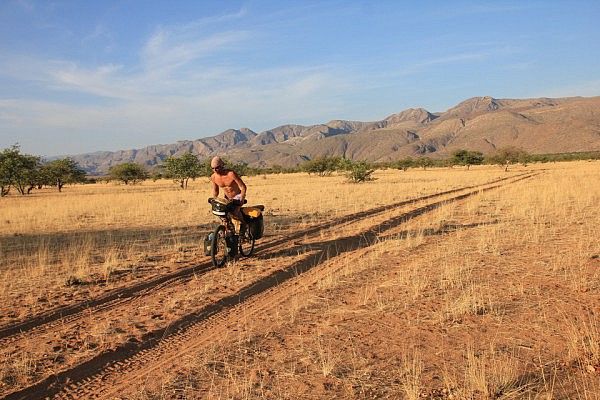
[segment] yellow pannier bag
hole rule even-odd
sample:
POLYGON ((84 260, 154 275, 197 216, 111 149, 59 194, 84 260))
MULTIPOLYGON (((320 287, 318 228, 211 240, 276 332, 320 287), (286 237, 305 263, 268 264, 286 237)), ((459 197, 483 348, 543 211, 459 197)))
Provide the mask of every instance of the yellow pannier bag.
POLYGON ((255 239, 259 239, 263 236, 264 232, 264 226, 263 215, 262 213, 264 209, 264 205, 254 206, 242 207, 241 211, 243 212, 244 218, 248 224, 250 231, 255 239))
POLYGON ((242 209, 242 213, 247 216, 254 218, 257 218, 261 216, 262 212, 260 208, 256 207, 243 207, 242 209))

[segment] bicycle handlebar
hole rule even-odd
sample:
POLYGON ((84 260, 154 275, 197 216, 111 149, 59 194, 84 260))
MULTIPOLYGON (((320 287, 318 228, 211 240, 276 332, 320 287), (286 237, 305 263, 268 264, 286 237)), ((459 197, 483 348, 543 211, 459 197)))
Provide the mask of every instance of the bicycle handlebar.
MULTIPOLYGON (((211 204, 212 204, 213 201, 216 201, 217 198, 210 197, 209 199, 208 197, 208 203, 211 204)), ((229 201, 227 202, 238 201, 240 200, 232 199, 226 199, 224 199, 229 201)), ((245 204, 247 203, 247 199, 244 199, 243 204, 245 204)))

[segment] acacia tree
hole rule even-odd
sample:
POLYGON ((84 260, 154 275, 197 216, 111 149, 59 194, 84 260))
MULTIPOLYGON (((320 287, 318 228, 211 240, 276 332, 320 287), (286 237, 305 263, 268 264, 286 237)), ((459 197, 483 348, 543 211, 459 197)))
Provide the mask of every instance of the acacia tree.
POLYGON ((3 197, 9 194, 12 183, 13 170, 14 170, 12 159, 14 156, 15 150, 18 155, 18 148, 12 147, 14 148, 5 149, 0 152, 0 197, 3 197))
POLYGON ((319 157, 306 162, 302 165, 302 169, 310 174, 316 174, 321 177, 329 175, 333 172, 340 169, 341 159, 338 157, 319 157))
POLYGON ((59 192, 61 192, 64 185, 69 184, 85 182, 85 171, 79 167, 79 165, 73 160, 69 158, 60 159, 54 160, 44 165, 41 172, 43 182, 48 185, 57 187, 59 192))
POLYGON ((4 149, 0 154, 0 196, 5 196, 9 193, 11 185, 22 195, 29 194, 38 182, 40 174, 40 157, 21 153, 18 145, 14 145, 10 148, 4 149))
POLYGON ((415 161, 410 157, 405 157, 407 158, 400 159, 395 162, 392 164, 394 168, 399 169, 403 171, 406 171, 411 167, 415 165, 415 161))
POLYGON ((126 163, 120 164, 110 167, 109 171, 109 175, 111 179, 117 180, 123 182, 125 185, 138 183, 148 178, 149 176, 148 172, 139 164, 132 162, 128 162, 126 163))
POLYGON ((174 157, 172 156, 166 159, 163 165, 166 173, 166 177, 173 179, 183 189, 187 189, 189 178, 194 179, 202 175, 203 164, 198 159, 198 158, 191 153, 186 153, 179 157, 174 157))
POLYGON ((17 145, 15 145, 10 148, 4 149, 0 152, 0 197, 3 197, 9 194, 13 181, 13 177, 16 173, 16 165, 15 160, 19 155, 19 149, 17 145))
POLYGON ((430 167, 434 165, 434 163, 432 159, 428 157, 420 157, 415 160, 415 165, 419 166, 420 167, 424 170, 426 170, 427 167, 430 167))
POLYGON ((347 167, 347 176, 350 182, 357 183, 369 181, 375 180, 371 175, 376 171, 370 164, 365 161, 361 161, 355 162, 350 161, 346 163, 347 167))
POLYGON ((520 148, 511 146, 498 149, 498 151, 489 158, 489 162, 504 167, 504 171, 508 171, 508 167, 512 164, 521 163, 526 166, 530 159, 530 155, 524 150, 520 148))
POLYGON ((484 159, 483 153, 476 151, 471 151, 463 149, 454 152, 452 156, 451 162, 454 164, 466 166, 468 171, 471 165, 478 165, 483 163, 484 159))

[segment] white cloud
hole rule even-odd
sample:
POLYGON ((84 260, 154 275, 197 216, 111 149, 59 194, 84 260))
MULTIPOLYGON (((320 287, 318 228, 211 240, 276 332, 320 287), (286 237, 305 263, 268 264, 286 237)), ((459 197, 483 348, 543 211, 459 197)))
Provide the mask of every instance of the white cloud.
POLYGON ((230 45, 241 42, 249 37, 249 32, 241 31, 224 32, 211 35, 207 37, 196 37, 185 40, 182 38, 175 36, 171 33, 163 30, 159 30, 148 40, 142 51, 141 57, 143 67, 147 73, 156 74, 165 74, 177 68, 206 56, 211 55, 225 48, 230 45))
MULTIPOLYGON (((11 132, 11 138, 0 138, 0 147, 10 145, 16 136, 38 135, 52 138, 65 146, 61 152, 79 152, 140 146, 213 135, 225 129, 246 126, 256 130, 271 128, 277 123, 327 119, 338 110, 340 94, 352 87, 341 68, 334 65, 301 65, 295 60, 293 66, 253 67, 223 60, 235 60, 243 46, 252 46, 253 32, 246 30, 215 31, 213 26, 222 21, 239 19, 246 11, 242 9, 236 13, 199 20, 189 24, 157 28, 139 49, 139 58, 136 66, 107 62, 92 67, 70 60, 42 59, 31 56, 12 57, 7 54, 0 55, 0 77, 7 77, 12 81, 33 85, 38 94, 27 97, 0 98, 0 132, 11 132), (77 139, 83 135, 91 139, 84 141, 77 139), (97 143, 106 143, 102 148, 97 143), (112 139, 100 141, 104 137, 112 139)), ((107 34, 100 25, 90 36, 88 40, 107 34)))
MULTIPOLYGON (((68 69, 62 64, 59 74, 52 74, 52 84, 62 88, 85 88, 85 92, 117 98, 116 102, 88 105, 24 99, 0 100, 0 131, 16 132, 20 135, 28 135, 32 132, 41 132, 55 137, 58 142, 69 142, 60 152, 76 153, 101 149, 115 149, 197 138, 216 134, 225 129, 245 126, 257 130, 271 128, 281 121, 288 122, 325 119, 339 111, 335 102, 331 103, 331 97, 346 89, 345 80, 326 67, 294 68, 274 68, 269 70, 237 71, 232 77, 227 73, 223 74, 227 85, 213 85, 209 82, 179 81, 158 84, 159 88, 170 90, 153 92, 146 88, 134 86, 143 82, 144 77, 137 77, 132 84, 123 78, 123 67, 108 65, 92 70, 85 70, 71 65, 68 69), (64 138, 81 134, 93 137, 105 136, 114 138, 101 147, 92 140, 79 143, 64 138), (195 91, 185 87, 186 84, 197 85, 195 91), (119 90, 119 97, 112 96, 119 90)), ((12 137, 9 143, 0 143, 0 147, 8 145, 16 140, 12 137)), ((221 71, 216 70, 211 74, 219 76, 221 71)))
POLYGON ((136 97, 136 92, 127 82, 127 77, 118 74, 123 70, 123 66, 111 64, 102 65, 93 69, 85 69, 80 67, 73 63, 66 63, 62 62, 56 64, 56 68, 49 68, 48 73, 51 79, 47 82, 48 87, 59 90, 70 90, 92 95, 120 99, 132 99, 136 97))

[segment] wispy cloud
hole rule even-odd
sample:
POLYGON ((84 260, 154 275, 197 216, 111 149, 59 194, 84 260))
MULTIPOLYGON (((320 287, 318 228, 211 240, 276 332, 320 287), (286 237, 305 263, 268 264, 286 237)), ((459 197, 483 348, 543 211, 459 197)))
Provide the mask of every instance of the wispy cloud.
MULTIPOLYGON (((226 19, 232 20, 244 14, 243 10, 237 13, 170 27, 159 27, 145 40, 139 50, 138 62, 132 65, 107 63, 89 67, 72 60, 57 60, 29 57, 0 56, 0 75, 35 85, 47 100, 16 98, 0 100, 0 129, 13 132, 39 131, 48 132, 84 132, 88 135, 102 137, 105 131, 126 136, 130 146, 139 146, 162 141, 165 136, 174 135, 172 139, 195 138, 217 133, 222 129, 244 125, 258 130, 273 127, 264 125, 264 121, 283 120, 287 122, 305 119, 319 119, 337 107, 318 94, 334 94, 347 89, 343 73, 331 65, 303 65, 296 63, 292 66, 253 67, 245 64, 215 62, 223 52, 233 61, 245 46, 251 46, 254 33, 248 30, 224 30, 206 29, 208 25, 226 19), (83 103, 66 100, 60 93, 70 93, 99 98, 101 102, 91 101, 83 103)), ((96 35, 104 35, 102 29, 98 28, 96 35)))
MULTIPOLYGON (((420 61, 400 66, 392 72, 386 72, 387 76, 385 79, 410 76, 422 73, 433 67, 438 67, 446 65, 484 61, 493 55, 493 51, 480 51, 478 52, 465 52, 450 54, 444 56, 425 59, 420 61)), ((380 76, 375 80, 382 81, 382 77, 380 76)))
POLYGON ((250 32, 246 31, 233 31, 216 33, 206 37, 200 37, 196 36, 189 38, 182 37, 171 31, 160 29, 147 41, 141 53, 142 66, 147 72, 154 73, 165 73, 208 55, 212 55, 216 52, 224 50, 229 46, 242 42, 251 36, 250 32))
MULTIPOLYGON (((266 85, 248 80, 244 85, 233 85, 185 96, 166 93, 116 103, 90 105, 20 99, 9 99, 0 101, 0 131, 22 132, 41 131, 62 136, 72 134, 86 134, 88 146, 93 144, 95 149, 116 149, 101 138, 108 132, 125 137, 119 147, 139 147, 153 143, 161 143, 188 138, 192 139, 214 134, 228 128, 246 126, 256 130, 271 128, 271 124, 265 127, 265 121, 298 122, 305 120, 322 119, 341 110, 341 104, 332 103, 327 96, 343 90, 343 82, 328 71, 307 71, 299 76, 284 70, 278 71, 272 70, 272 75, 278 75, 277 80, 266 85)), ((82 151, 68 146, 76 146, 77 141, 57 144, 53 154, 82 151)))
POLYGON ((207 26, 216 25, 241 19, 247 15, 247 9, 244 7, 242 7, 238 10, 230 13, 207 16, 198 19, 187 23, 178 25, 177 31, 184 32, 191 32, 207 26))
POLYGON ((248 32, 222 32, 203 36, 199 33, 194 36, 182 37, 166 29, 161 29, 153 34, 139 51, 140 56, 138 64, 129 66, 111 63, 103 64, 93 67, 85 67, 74 61, 66 60, 41 59, 33 56, 0 55, 0 74, 20 82, 34 82, 46 90, 79 92, 84 94, 123 100, 141 100, 152 94, 183 94, 190 89, 190 85, 201 86, 219 79, 225 79, 230 70, 212 66, 208 60, 203 60, 235 44, 240 44, 249 38, 248 32))

